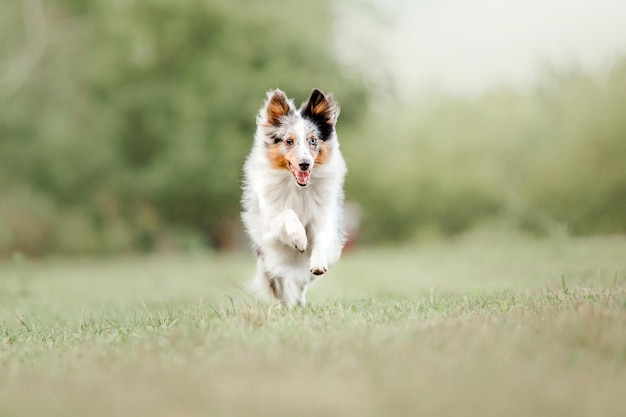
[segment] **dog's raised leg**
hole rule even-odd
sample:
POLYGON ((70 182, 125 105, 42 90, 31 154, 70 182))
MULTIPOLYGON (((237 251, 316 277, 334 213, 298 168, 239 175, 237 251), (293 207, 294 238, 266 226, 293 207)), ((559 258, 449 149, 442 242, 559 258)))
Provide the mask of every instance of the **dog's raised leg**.
POLYGON ((308 242, 305 230, 296 213, 292 209, 287 209, 277 215, 272 219, 273 227, 271 227, 273 236, 287 245, 292 247, 302 253, 306 251, 308 244, 308 242))
POLYGON ((328 271, 329 267, 329 263, 324 253, 324 251, 319 245, 315 245, 312 250, 310 261, 310 272, 314 275, 321 275, 328 271))
POLYGON ((321 275, 328 271, 329 267, 339 259, 341 252, 341 246, 336 230, 332 223, 328 223, 323 229, 314 231, 313 235, 310 260, 309 269, 313 275, 321 275))

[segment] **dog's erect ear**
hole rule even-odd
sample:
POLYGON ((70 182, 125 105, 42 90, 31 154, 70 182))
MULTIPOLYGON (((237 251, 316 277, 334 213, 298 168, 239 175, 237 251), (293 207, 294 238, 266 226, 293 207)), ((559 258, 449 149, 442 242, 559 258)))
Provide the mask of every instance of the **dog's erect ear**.
POLYGON ((303 116, 316 122, 328 125, 332 127, 336 124, 337 119, 339 115, 339 106, 335 101, 332 93, 325 94, 315 87, 311 93, 310 97, 302 105, 300 111, 303 116))
POLYGON ((273 91, 268 92, 268 100, 266 106, 267 121, 269 125, 278 126, 281 124, 281 119, 293 111, 288 99, 284 92, 278 89, 273 91))

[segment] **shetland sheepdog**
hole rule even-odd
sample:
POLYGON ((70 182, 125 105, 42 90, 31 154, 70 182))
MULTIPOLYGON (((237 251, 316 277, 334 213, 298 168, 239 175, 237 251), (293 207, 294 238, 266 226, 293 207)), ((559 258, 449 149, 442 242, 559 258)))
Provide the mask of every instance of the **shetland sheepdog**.
POLYGON ((316 88, 298 109, 282 90, 267 91, 267 97, 256 118, 257 126, 252 149, 245 162, 242 203, 242 220, 257 256, 257 270, 251 285, 252 289, 270 296, 288 308, 306 303, 305 294, 307 286, 339 260, 345 239, 342 227, 343 185, 347 169, 341 152, 335 127, 340 111, 332 93, 325 94, 316 88))

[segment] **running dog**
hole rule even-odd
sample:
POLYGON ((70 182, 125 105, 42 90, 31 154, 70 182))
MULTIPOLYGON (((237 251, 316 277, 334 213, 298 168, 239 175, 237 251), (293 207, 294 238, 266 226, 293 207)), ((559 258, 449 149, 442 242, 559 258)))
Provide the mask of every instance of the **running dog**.
POLYGON ((307 286, 339 260, 345 239, 342 227, 343 185, 347 169, 340 149, 335 127, 339 113, 339 106, 331 95, 314 88, 309 97, 298 109, 282 90, 267 91, 267 97, 256 118, 257 126, 252 149, 245 162, 242 204, 242 220, 257 255, 257 269, 251 287, 255 290, 271 296, 288 308, 306 303, 305 294, 307 286))

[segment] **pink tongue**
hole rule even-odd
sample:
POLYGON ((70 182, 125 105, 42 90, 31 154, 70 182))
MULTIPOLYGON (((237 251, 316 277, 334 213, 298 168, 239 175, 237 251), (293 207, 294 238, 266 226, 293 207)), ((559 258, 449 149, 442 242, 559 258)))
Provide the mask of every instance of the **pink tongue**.
POLYGON ((296 174, 297 182, 301 184, 307 184, 309 180, 310 174, 310 172, 308 171, 296 171, 296 174))

